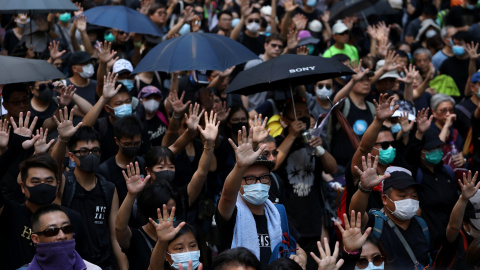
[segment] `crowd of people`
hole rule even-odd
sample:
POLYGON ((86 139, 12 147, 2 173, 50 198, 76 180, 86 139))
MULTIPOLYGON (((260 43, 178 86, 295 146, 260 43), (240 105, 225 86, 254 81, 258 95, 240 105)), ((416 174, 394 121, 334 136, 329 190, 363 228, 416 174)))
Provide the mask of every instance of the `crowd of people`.
POLYGON ((0 129, 0 269, 310 269, 480 269, 480 182, 477 178, 480 167, 480 28, 480 6, 475 0, 380 0, 385 7, 371 13, 340 17, 332 9, 339 1, 307 0, 222 0, 76 0, 77 12, 38 14, 0 14, 0 54, 46 60, 64 74, 64 78, 0 85, 2 101, 0 129), (215 33, 236 40, 259 57, 225 70, 200 70, 132 73, 134 69, 155 45, 191 32, 215 33), (294 87, 292 96, 288 88, 247 95, 225 93, 238 73, 284 54, 310 55, 337 60, 352 69, 354 74, 294 87), (161 36, 145 35, 90 24, 82 12, 100 5, 124 5, 139 11, 158 26, 161 36))

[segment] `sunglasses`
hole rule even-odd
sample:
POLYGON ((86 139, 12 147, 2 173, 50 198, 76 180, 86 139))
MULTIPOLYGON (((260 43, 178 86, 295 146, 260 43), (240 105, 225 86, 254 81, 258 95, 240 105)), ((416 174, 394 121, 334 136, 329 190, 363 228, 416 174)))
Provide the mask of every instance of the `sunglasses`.
POLYGON ((124 31, 118 31, 118 34, 121 35, 127 34, 128 36, 128 33, 124 31))
MULTIPOLYGON (((369 263, 369 260, 365 258, 361 258, 357 260, 356 267, 360 269, 364 269, 368 267, 369 263)), ((372 263, 376 266, 381 266, 384 261, 384 260, 383 256, 379 255, 375 255, 372 259, 372 263)))
POLYGON ((41 91, 45 90, 48 86, 49 89, 54 89, 54 85, 51 83, 41 83, 43 84, 39 84, 39 86, 38 90, 41 91))
POLYGON ((250 23, 253 22, 260 23, 260 20, 258 19, 250 19, 246 22, 250 23))
POLYGON ((389 148, 391 146, 392 146, 393 141, 382 141, 384 142, 379 142, 374 145, 380 145, 381 147, 381 149, 385 150, 389 148))
POLYGON ((65 225, 59 228, 49 228, 43 231, 34 233, 35 234, 39 235, 43 235, 46 237, 50 237, 57 236, 60 231, 61 230, 62 230, 64 234, 69 234, 73 233, 73 225, 69 224, 70 225, 65 225))
POLYGON ((332 85, 330 84, 325 84, 319 83, 318 86, 319 88, 323 88, 325 85, 326 89, 330 90, 332 87, 332 85))

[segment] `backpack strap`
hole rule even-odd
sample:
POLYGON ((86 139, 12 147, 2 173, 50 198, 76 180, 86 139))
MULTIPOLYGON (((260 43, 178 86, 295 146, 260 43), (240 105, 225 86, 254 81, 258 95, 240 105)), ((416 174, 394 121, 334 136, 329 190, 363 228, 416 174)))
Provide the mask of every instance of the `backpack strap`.
POLYGON ((138 230, 143 237, 147 245, 151 250, 152 253, 153 251, 153 247, 152 245, 145 234, 141 229, 138 229, 138 230))
POLYGON ((343 114, 345 118, 347 118, 349 113, 351 102, 349 97, 347 95, 347 98, 345 99, 342 111, 342 115, 343 114))
POLYGON ((421 184, 423 179, 423 172, 420 167, 418 167, 416 177, 415 179, 418 184, 421 184))
POLYGON ((282 233, 286 233, 285 232, 289 234, 288 221, 285 208, 283 204, 275 204, 275 206, 280 214, 281 220, 282 233))
POLYGON ((472 113, 473 112, 468 111, 463 105, 460 104, 455 107, 455 108, 459 110, 460 111, 465 114, 465 115, 470 121, 472 113))
POLYGON ((366 101, 365 101, 370 112, 373 118, 374 118, 376 114, 376 110, 375 106, 372 102, 366 101))
POLYGON ((426 239, 429 246, 430 246, 431 237, 429 231, 428 227, 424 219, 419 216, 416 215, 414 216, 422 229, 422 231, 426 239))
POLYGON ((97 177, 98 181, 99 184, 107 206, 107 215, 108 217, 111 209, 111 207, 114 193, 115 187, 112 192, 112 188, 108 186, 109 182, 101 175, 96 173, 95 176, 97 177))
POLYGON ((390 226, 397 236, 407 252, 414 265, 419 265, 419 263, 414 254, 412 250, 407 242, 397 227, 391 219, 387 219, 387 224, 390 226))
POLYGON ((375 216, 375 220, 374 227, 372 231, 373 235, 379 240, 382 234, 384 221, 387 221, 387 217, 384 214, 383 210, 384 209, 380 210, 373 209, 368 212, 375 216))
MULTIPOLYGON (((277 190, 280 190, 280 186, 277 178, 273 172, 270 172, 270 175, 273 179, 277 187, 277 190)), ((279 211, 280 213, 280 210, 279 211)))
POLYGON ((448 174, 451 180, 455 181, 455 174, 453 168, 446 164, 443 164, 443 167, 444 169, 448 174))
POLYGON ((70 171, 68 171, 64 173, 65 179, 65 184, 62 197, 62 205, 69 208, 73 199, 75 193, 76 181, 74 173, 70 171))

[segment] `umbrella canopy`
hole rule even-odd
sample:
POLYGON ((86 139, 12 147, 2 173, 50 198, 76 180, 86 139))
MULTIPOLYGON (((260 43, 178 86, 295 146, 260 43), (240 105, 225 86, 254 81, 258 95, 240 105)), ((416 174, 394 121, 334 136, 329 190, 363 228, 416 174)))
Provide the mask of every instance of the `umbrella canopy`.
POLYGON ((27 13, 31 14, 40 13, 61 12, 72 11, 76 11, 79 9, 69 0, 8 0, 0 0, 0 13, 27 13))
POLYGON ((45 60, 28 59, 24 58, 8 56, 0 56, 0 84, 18 83, 22 82, 41 81, 51 80, 52 79, 65 78, 66 76, 45 60))
POLYGON ((166 41, 162 42, 152 49, 140 62, 132 73, 138 73, 148 71, 162 71, 169 72, 189 70, 218 70, 222 71, 234 66, 259 57, 238 42, 227 37, 221 35, 206 33, 190 33, 185 35, 179 36, 166 41))
POLYGON ((388 1, 386 0, 381 0, 374 5, 364 10, 363 11, 363 15, 367 17, 371 15, 384 16, 389 15, 393 15, 401 13, 403 11, 392 8, 388 1))
POLYGON ((97 6, 82 13, 87 18, 87 22, 95 25, 118 29, 130 33, 132 32, 142 34, 146 34, 160 36, 161 34, 160 30, 156 24, 145 15, 133 9, 120 5, 112 6, 109 5, 105 6, 97 6))
POLYGON ((378 0, 343 0, 334 5, 330 10, 330 21, 335 21, 339 19, 343 19, 345 17, 353 15, 358 13, 364 9, 368 8, 374 5, 378 0))
POLYGON ((318 56, 300 55, 286 54, 264 62, 254 67, 239 73, 229 86, 226 93, 231 93, 247 95, 270 90, 283 89, 286 87, 291 86, 314 83, 321 80, 338 77, 346 75, 355 74, 352 70, 336 60, 329 58, 325 58, 318 56))

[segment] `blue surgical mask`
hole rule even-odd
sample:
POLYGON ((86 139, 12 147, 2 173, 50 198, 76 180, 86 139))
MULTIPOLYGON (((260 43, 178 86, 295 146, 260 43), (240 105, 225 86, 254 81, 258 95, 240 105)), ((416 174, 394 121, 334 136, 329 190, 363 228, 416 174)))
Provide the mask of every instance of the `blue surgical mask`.
POLYGON ((383 149, 379 149, 379 163, 383 165, 390 165, 394 160, 396 156, 396 149, 391 146, 389 148, 385 150, 383 149))
POLYGON ((476 93, 477 97, 479 97, 480 99, 480 87, 476 87, 476 93))
POLYGON ((306 5, 310 7, 315 7, 317 3, 317 0, 307 0, 307 1, 306 5))
POLYGON ((118 82, 124 85, 128 90, 129 91, 133 90, 134 84, 133 80, 125 79, 123 80, 118 80, 118 82))
POLYGON ((256 183, 256 184, 247 185, 243 185, 244 192, 245 193, 241 195, 244 199, 252 204, 256 205, 260 205, 264 203, 268 199, 270 186, 265 184, 260 183, 256 183))
POLYGON ((189 260, 192 260, 192 269, 197 269, 200 263, 199 260, 200 256, 200 252, 199 250, 197 251, 186 252, 180 253, 171 253, 173 254, 168 253, 171 257, 173 261, 172 265, 170 266, 176 269, 179 269, 179 265, 181 262, 183 269, 187 269, 189 260))
POLYGON ((126 116, 128 116, 132 115, 132 105, 130 104, 123 104, 123 105, 113 108, 114 110, 115 117, 122 118, 126 116))
POLYGON ((391 126, 391 132, 394 134, 398 133, 401 129, 401 125, 398 123, 391 126))
POLYGON ((466 3, 465 7, 470 10, 474 10, 476 6, 474 5, 473 5, 466 3))
POLYGON ((383 262, 380 266, 376 266, 371 262, 369 262, 368 266, 365 268, 361 269, 355 266, 354 270, 383 270, 384 268, 384 264, 383 262))
POLYGON ((68 12, 64 13, 59 15, 59 20, 64 23, 65 23, 69 22, 71 18, 71 14, 68 12))
POLYGON ((463 46, 453 45, 452 50, 454 55, 459 56, 460 56, 464 55, 465 51, 464 47, 463 46))
POLYGON ((266 28, 265 33, 266 36, 269 36, 271 32, 271 27, 269 24, 266 28))
POLYGON ((234 27, 239 23, 240 19, 236 18, 232 20, 232 28, 236 28, 234 27))
POLYGON ((185 35, 189 33, 190 33, 190 25, 188 24, 184 24, 181 28, 178 33, 181 35, 185 35))
POLYGON ((115 40, 115 36, 111 33, 109 32, 108 34, 104 34, 104 40, 110 42, 116 41, 115 40))

